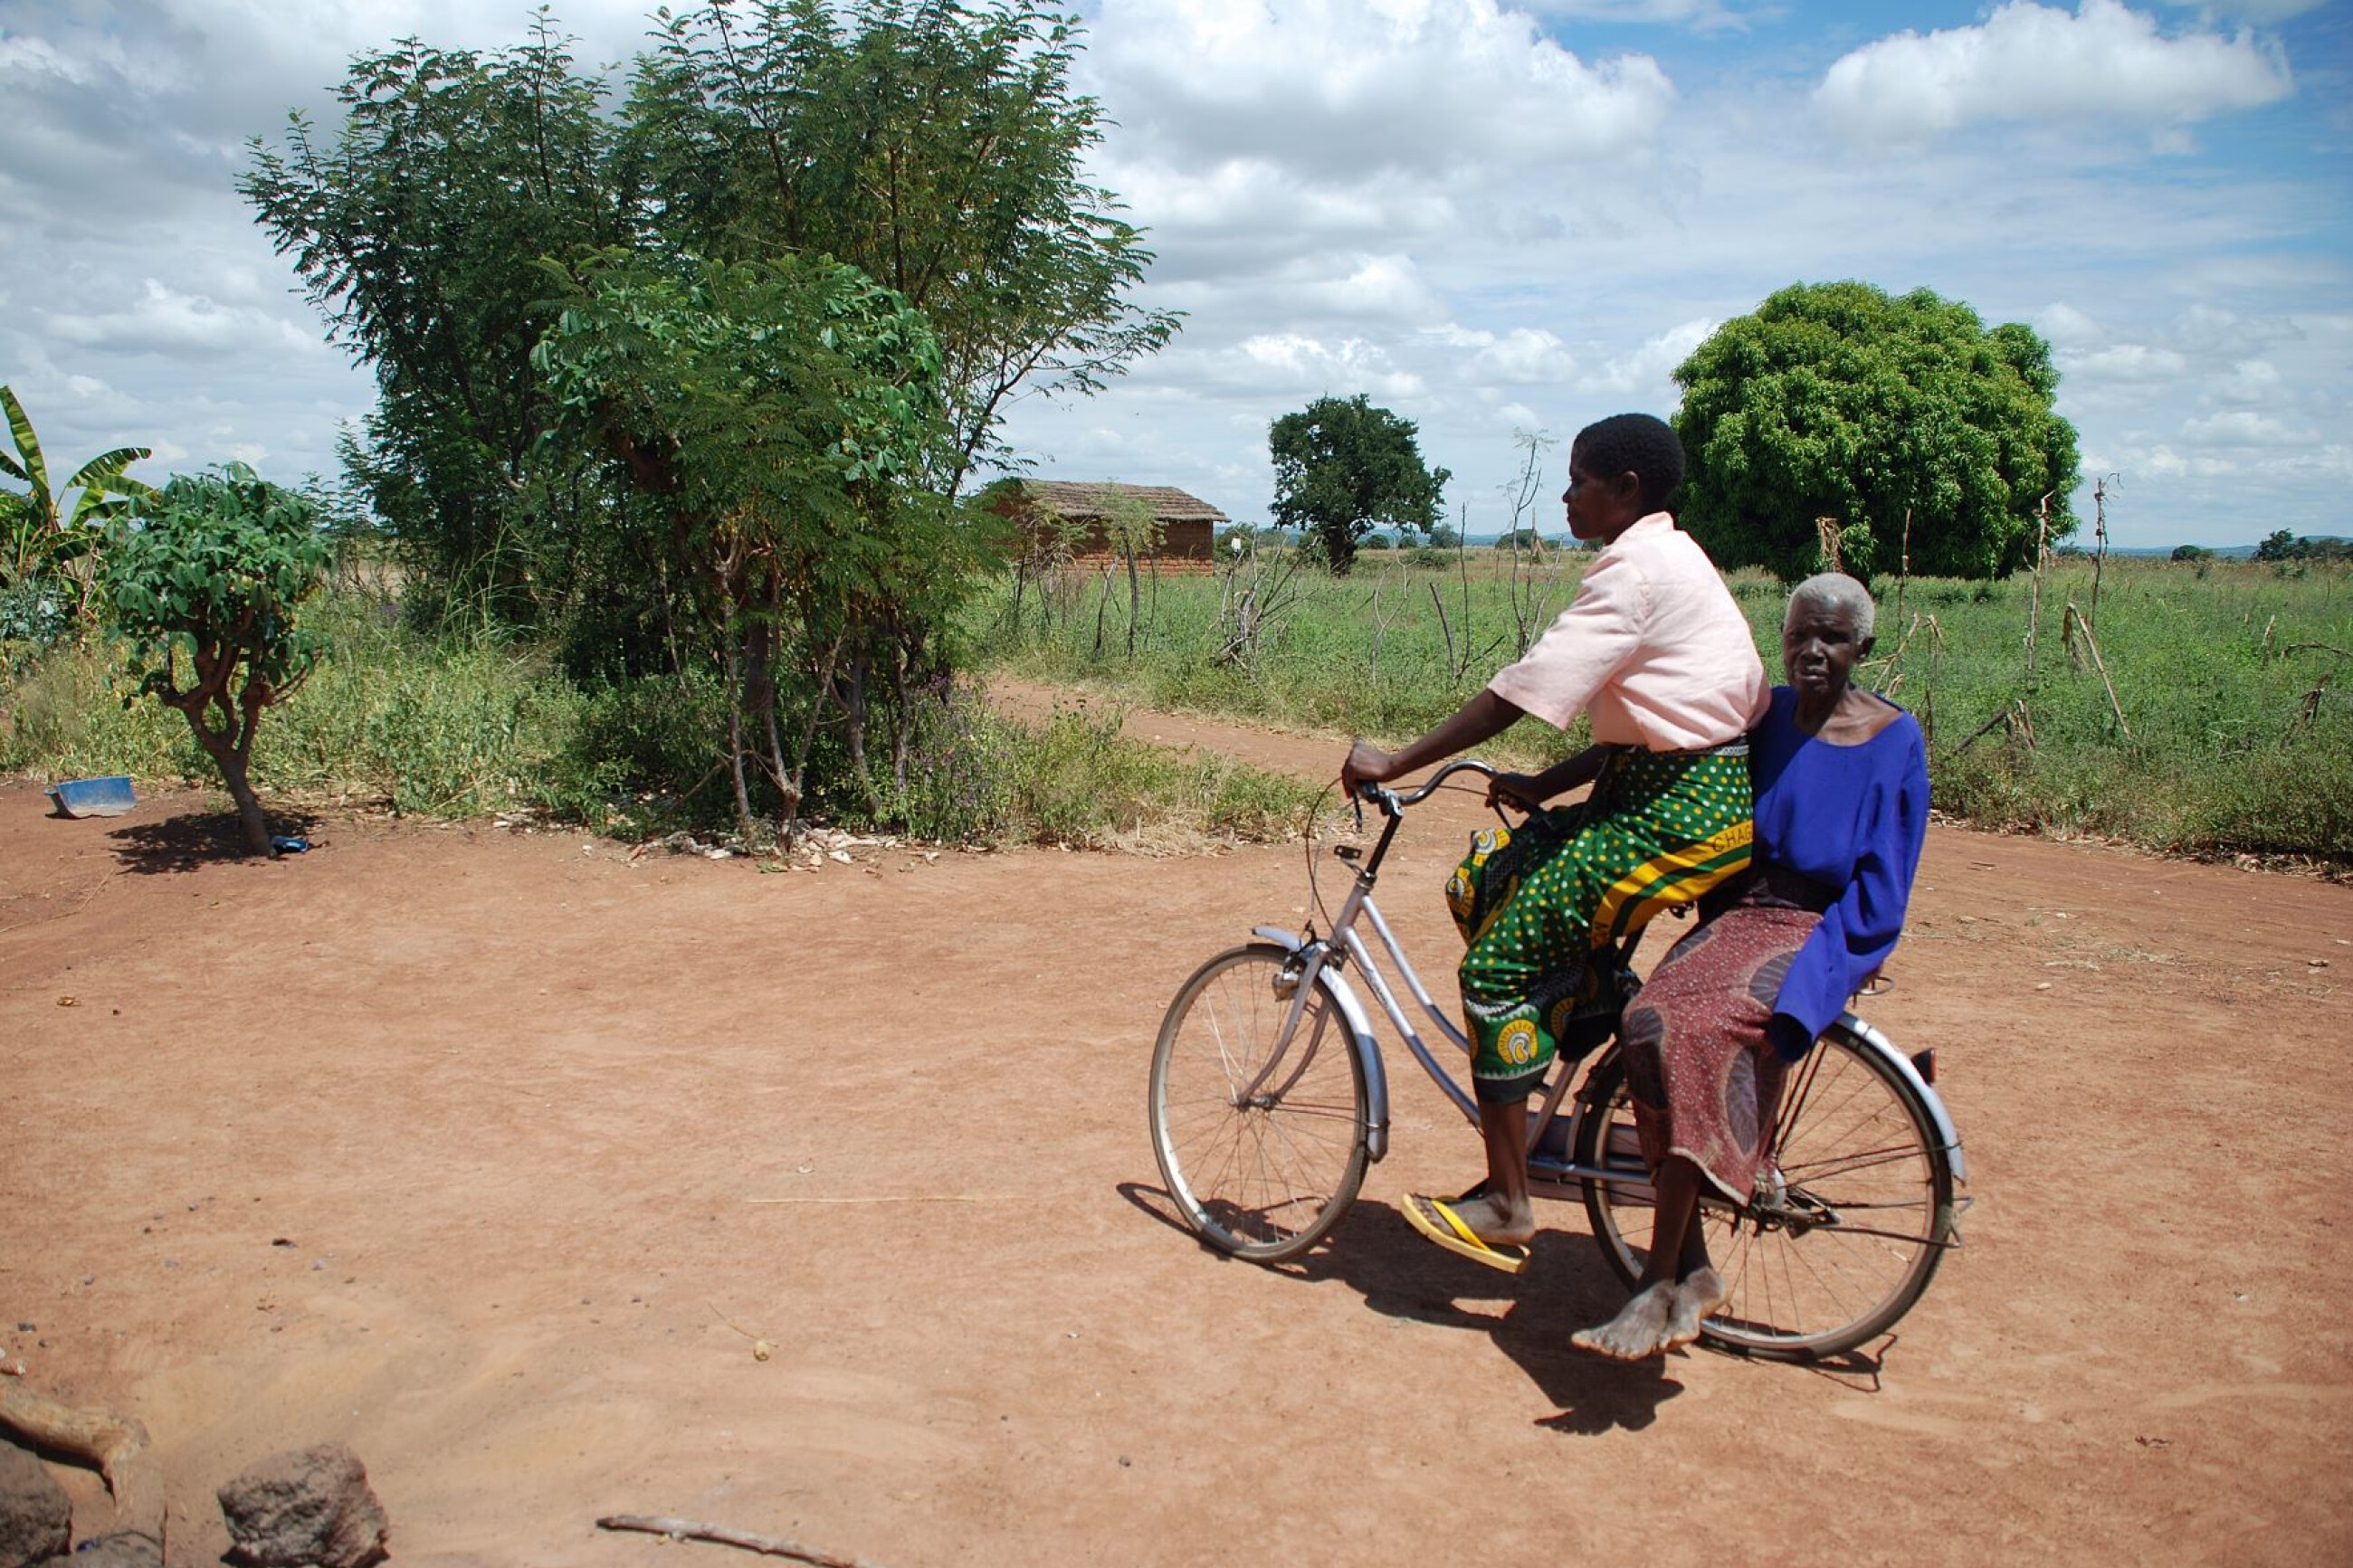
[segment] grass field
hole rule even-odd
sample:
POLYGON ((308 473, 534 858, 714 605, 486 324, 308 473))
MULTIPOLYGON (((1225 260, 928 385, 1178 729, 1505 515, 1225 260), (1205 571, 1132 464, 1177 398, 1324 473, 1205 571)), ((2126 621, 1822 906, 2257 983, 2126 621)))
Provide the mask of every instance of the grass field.
MULTIPOLYGON (((262 719, 253 761, 253 780, 271 807, 352 805, 452 820, 509 812, 539 813, 628 839, 685 829, 723 835, 734 820, 723 767, 724 700, 716 679, 649 678, 627 684, 583 687, 566 679, 543 647, 476 631, 427 636, 400 624, 396 605, 380 595, 345 590, 323 595, 304 615, 325 637, 327 653, 302 689, 262 719)), ((1121 737, 1117 716, 1058 712, 1041 725, 1016 722, 959 691, 926 708, 919 742, 923 762, 902 797, 826 802, 822 818, 842 826, 881 827, 938 841, 1036 842, 1163 851, 1290 836, 1315 793, 1313 785, 1215 757, 1180 756, 1121 737)), ((0 643, 0 772, 50 779, 126 773, 146 782, 219 782, 179 713, 142 699, 119 646, 96 638, 89 646, 0 643)))
MULTIPOLYGON (((1985 826, 2114 837, 2168 852, 2303 858, 2341 869, 2353 866, 2353 587, 2344 568, 2063 556, 2036 582, 1880 581, 1879 643, 1866 681, 1912 708, 1928 731, 1938 808, 1985 826)), ((1126 582, 1093 574, 1025 585, 1018 625, 1009 583, 987 602, 976 633, 996 667, 1035 679, 1094 685, 1136 701, 1403 740, 1445 717, 1569 601, 1585 556, 1564 552, 1539 563, 1479 551, 1366 555, 1344 580, 1262 558, 1212 576, 1147 579, 1130 650, 1126 582), (1240 637, 1240 605, 1254 585, 1264 615, 1254 639, 1240 637)), ((1776 676, 1784 587, 1759 574, 1729 579, 1776 676)), ((1561 739, 1525 724, 1493 749, 1522 762, 1556 753, 1561 739)))

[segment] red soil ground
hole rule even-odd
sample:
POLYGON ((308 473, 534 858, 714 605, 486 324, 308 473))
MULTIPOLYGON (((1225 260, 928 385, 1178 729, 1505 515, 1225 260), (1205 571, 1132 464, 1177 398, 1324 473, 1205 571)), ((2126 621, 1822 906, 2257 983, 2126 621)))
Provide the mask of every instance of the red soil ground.
MULTIPOLYGON (((1934 1044, 1978 1195, 1961 1251, 1893 1338, 1843 1371, 1747 1363, 1703 1351, 1625 1369, 1572 1352, 1566 1337, 1620 1300, 1574 1208, 1550 1205, 1531 1272, 1514 1281, 1430 1249, 1397 1215, 1402 1192, 1468 1177, 1474 1137, 1398 1054, 1396 1146, 1330 1244, 1283 1271, 1218 1259, 1169 1224, 1145 1131, 1144 1071, 1161 1008, 1201 957, 1307 902, 1295 847, 1183 859, 859 850, 859 865, 783 874, 559 834, 322 820, 312 854, 266 865, 223 858, 203 797, 157 798, 114 822, 49 818, 36 789, 0 788, 0 1343, 43 1393, 142 1417, 169 1478, 172 1563, 211 1563, 227 1546, 212 1489, 258 1457, 339 1437, 367 1462, 402 1563, 625 1565, 741 1554, 596 1530, 607 1511, 687 1515, 901 1568, 952 1563, 2342 1562, 2353 1557, 2353 1332, 2340 1301, 2348 1267, 2353 887, 1936 828, 1893 991, 1869 1015, 1909 1049, 1934 1044)), ((1440 977, 1453 951, 1437 886, 1474 813, 1451 805, 1419 825, 1384 881, 1392 920, 1440 977)), ((1140 715, 1140 731, 1325 773, 1337 743, 1140 715)), ((73 1472, 79 1534, 105 1526, 103 1492, 73 1472)))

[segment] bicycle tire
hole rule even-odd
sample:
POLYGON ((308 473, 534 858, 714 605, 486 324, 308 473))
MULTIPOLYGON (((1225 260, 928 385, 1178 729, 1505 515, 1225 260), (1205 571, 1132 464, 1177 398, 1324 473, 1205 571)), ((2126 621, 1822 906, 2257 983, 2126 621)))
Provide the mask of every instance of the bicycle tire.
MULTIPOLYGON (((1700 1215, 1711 1257, 1733 1294, 1703 1326, 1703 1338, 1722 1349, 1763 1359, 1816 1360, 1853 1349, 1886 1331, 1914 1306, 1931 1283, 1950 1242, 1954 1221, 1952 1169, 1923 1100, 1894 1064, 1843 1027, 1835 1025, 1787 1075, 1776 1142, 1779 1189, 1764 1188, 1745 1206, 1704 1189, 1700 1215)), ((1643 1174, 1621 1063, 1614 1056, 1595 1070, 1574 1156, 1579 1163, 1643 1174)), ((1630 1288, 1644 1268, 1652 1208, 1649 1192, 1588 1180, 1583 1195, 1595 1237, 1614 1272, 1630 1288)))
POLYGON ((1191 975, 1173 998, 1155 1043, 1147 1096, 1154 1152, 1169 1194, 1188 1224, 1208 1246, 1261 1262, 1281 1262, 1303 1254, 1336 1225, 1360 1190, 1367 1162, 1369 1109, 1363 1068, 1331 984, 1320 976, 1293 1039, 1297 1051, 1244 1105, 1238 1098, 1265 1066, 1294 995, 1299 971, 1287 949, 1260 942, 1219 953, 1191 975))

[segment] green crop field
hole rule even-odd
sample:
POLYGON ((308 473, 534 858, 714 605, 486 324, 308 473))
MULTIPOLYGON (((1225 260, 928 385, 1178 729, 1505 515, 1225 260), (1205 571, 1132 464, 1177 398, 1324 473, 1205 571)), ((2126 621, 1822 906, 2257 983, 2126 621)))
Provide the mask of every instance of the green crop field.
MULTIPOLYGON (((1938 809, 1985 826, 2113 837, 2174 853, 2300 858, 2340 870, 2353 866, 2353 586, 2343 564, 2092 559, 2058 555, 2042 574, 1988 584, 1925 579, 1879 581, 1879 640, 1866 682, 1913 709, 1928 732, 1938 809)), ((1208 576, 1145 578, 1131 641, 1126 579, 1075 570, 1021 586, 1018 621, 1011 582, 983 602, 973 631, 994 667, 1013 674, 1107 689, 1134 701, 1402 741, 1447 715, 1567 604, 1585 556, 1559 552, 1540 560, 1476 550, 1369 553, 1342 580, 1267 553, 1208 576)), ((1757 574, 1729 579, 1776 676, 1783 586, 1757 574)), ((1499 742, 1496 754, 1529 762, 1579 742, 1526 723, 1499 742)))

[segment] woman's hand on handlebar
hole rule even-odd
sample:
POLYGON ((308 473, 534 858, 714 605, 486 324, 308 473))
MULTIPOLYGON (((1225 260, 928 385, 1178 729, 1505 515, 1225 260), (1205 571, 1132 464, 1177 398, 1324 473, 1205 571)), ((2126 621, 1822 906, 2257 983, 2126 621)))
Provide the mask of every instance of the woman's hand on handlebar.
POLYGON ((1395 754, 1358 739, 1353 745, 1341 769, 1341 780, 1345 796, 1352 801, 1360 798, 1360 790, 1364 784, 1384 783, 1397 774, 1395 754))
POLYGON ((1508 805, 1524 813, 1532 814, 1541 809, 1548 795, 1544 789, 1541 776, 1514 773, 1497 773, 1490 778, 1486 803, 1492 809, 1508 805))

